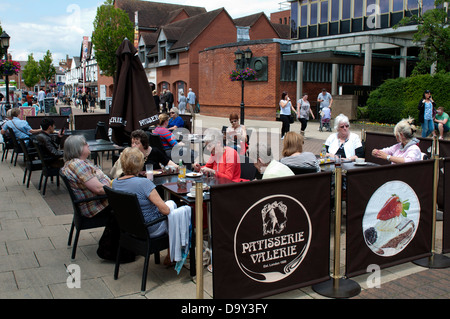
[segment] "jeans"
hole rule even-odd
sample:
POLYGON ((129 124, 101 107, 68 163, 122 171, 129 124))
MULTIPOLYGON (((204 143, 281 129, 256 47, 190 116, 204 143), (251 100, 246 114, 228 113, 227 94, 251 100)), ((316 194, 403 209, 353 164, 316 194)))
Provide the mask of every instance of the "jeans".
POLYGON ((426 137, 433 132, 434 128, 434 124, 432 119, 428 120, 426 118, 422 124, 422 137, 426 137))

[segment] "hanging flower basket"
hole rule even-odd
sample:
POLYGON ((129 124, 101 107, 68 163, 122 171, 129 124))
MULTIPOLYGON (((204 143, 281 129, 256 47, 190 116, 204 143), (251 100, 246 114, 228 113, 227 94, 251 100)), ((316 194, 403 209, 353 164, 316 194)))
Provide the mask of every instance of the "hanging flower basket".
POLYGON ((230 74, 230 80, 233 81, 252 80, 257 80, 256 77, 256 71, 250 68, 246 68, 244 69, 236 69, 231 71, 230 74))
POLYGON ((0 60, 0 75, 5 76, 10 76, 16 74, 18 74, 21 68, 21 67, 20 63, 16 61, 4 60, 0 60))

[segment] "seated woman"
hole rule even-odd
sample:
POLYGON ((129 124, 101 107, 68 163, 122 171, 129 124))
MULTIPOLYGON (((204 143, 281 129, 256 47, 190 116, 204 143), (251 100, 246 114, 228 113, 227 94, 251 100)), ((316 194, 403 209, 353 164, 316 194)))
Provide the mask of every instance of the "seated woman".
POLYGON ((289 167, 298 168, 314 168, 318 173, 320 170, 319 162, 316 157, 313 153, 309 152, 303 152, 303 148, 304 140, 303 136, 298 133, 292 131, 286 133, 283 142, 282 159, 279 161, 289 167))
POLYGON ((235 182, 239 182, 243 180, 240 178, 241 172, 239 157, 238 153, 233 148, 226 146, 224 147, 220 136, 205 136, 206 148, 211 154, 207 162, 203 167, 199 163, 194 163, 193 169, 198 172, 200 171, 207 175, 220 177, 224 177, 235 182))
MULTIPOLYGON (((110 178, 88 160, 90 153, 89 147, 83 135, 71 135, 66 140, 64 144, 64 156, 65 164, 60 170, 67 178, 72 189, 77 199, 85 199, 105 194, 103 187, 104 185, 109 186, 111 181, 110 178)), ((83 216, 88 217, 92 217, 100 213, 110 213, 110 209, 106 198, 102 200, 97 200, 81 204, 80 209, 83 216)))
POLYGON ((422 152, 418 146, 419 140, 413 136, 417 129, 413 123, 413 118, 407 118, 409 119, 404 119, 397 123, 394 129, 394 133, 398 142, 398 143, 390 147, 384 148, 380 150, 376 149, 372 151, 372 156, 379 158, 384 159, 393 164, 410 162, 414 161, 418 161, 422 159, 422 152))
POLYGON ((330 135, 325 142, 325 145, 327 149, 327 156, 333 157, 336 156, 341 156, 342 159, 354 161, 357 157, 364 157, 364 152, 362 144, 360 138, 357 134, 350 132, 350 125, 348 117, 343 114, 339 114, 335 119, 335 125, 334 127, 337 132, 330 135))
POLYGON ((185 123, 184 123, 183 119, 179 116, 179 111, 177 107, 173 107, 170 111, 170 118, 168 124, 168 130, 173 131, 178 128, 184 128, 185 123))
MULTIPOLYGON (((124 150, 120 158, 121 164, 123 171, 123 176, 113 180, 112 183, 112 188, 121 191, 136 194, 141 207, 145 222, 148 223, 164 215, 169 215, 170 209, 159 195, 153 182, 146 178, 139 177, 137 176, 144 164, 144 156, 138 148, 130 147, 124 150)), ((168 232, 168 228, 167 221, 163 221, 159 223, 148 227, 149 233, 151 238, 161 236, 168 232)))
POLYGON ((155 134, 159 136, 163 145, 163 146, 166 151, 172 149, 175 145, 179 144, 178 143, 175 137, 172 132, 167 129, 169 121, 169 116, 164 113, 159 115, 159 125, 153 130, 153 134, 155 134))
MULTIPOLYGON (((144 163, 141 171, 145 171, 145 164, 152 164, 154 169, 161 169, 161 164, 164 166, 178 166, 171 160, 170 160, 166 154, 157 148, 152 148, 149 144, 149 139, 147 134, 142 130, 134 130, 131 135, 131 146, 139 149, 143 153, 144 157, 144 163)), ((115 163, 109 174, 110 177, 115 178, 121 176, 122 172, 121 162, 120 157, 115 163)))
POLYGON ((239 117, 237 113, 233 113, 229 115, 229 119, 231 126, 227 127, 226 132, 226 145, 234 148, 241 155, 245 154, 247 147, 247 132, 245 126, 239 123, 239 117))

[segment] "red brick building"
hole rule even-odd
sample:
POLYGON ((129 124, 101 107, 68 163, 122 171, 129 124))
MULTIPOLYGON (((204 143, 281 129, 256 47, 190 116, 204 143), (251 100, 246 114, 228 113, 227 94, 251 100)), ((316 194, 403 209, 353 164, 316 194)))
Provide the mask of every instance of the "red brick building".
POLYGON ((254 57, 267 57, 267 81, 245 81, 244 88, 245 119, 254 119, 275 120, 282 91, 288 91, 292 100, 296 100, 296 81, 280 81, 280 64, 282 52, 285 45, 282 40, 272 39, 267 39, 237 43, 233 43, 206 49, 200 53, 199 93, 202 114, 226 117, 233 111, 240 115, 241 92, 241 81, 231 81, 228 76, 235 67, 235 51, 250 48, 254 57))

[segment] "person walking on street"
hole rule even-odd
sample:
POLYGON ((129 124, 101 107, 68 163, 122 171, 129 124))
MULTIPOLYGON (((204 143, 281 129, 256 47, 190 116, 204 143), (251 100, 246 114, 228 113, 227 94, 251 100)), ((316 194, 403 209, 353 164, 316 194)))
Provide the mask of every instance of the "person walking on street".
POLYGON ((166 108, 168 112, 169 111, 172 109, 174 102, 174 97, 171 91, 168 89, 166 93, 167 94, 167 98, 166 102, 167 104, 166 108))
MULTIPOLYGON (((328 107, 331 110, 333 99, 330 93, 329 94, 325 88, 323 88, 321 94, 320 92, 316 101, 320 103, 320 107, 319 111, 323 109, 324 107, 328 107)), ((320 117, 320 123, 319 130, 322 131, 322 122, 320 117)))
POLYGON ((87 93, 83 92, 82 95, 81 101, 82 100, 83 113, 87 113, 88 111, 87 112, 88 102, 88 98, 87 93))
POLYGON ((189 106, 189 110, 191 114, 194 114, 196 99, 196 95, 192 90, 192 88, 189 88, 189 91, 187 97, 187 102, 189 106))
POLYGON ((96 101, 93 91, 89 96, 90 112, 93 113, 94 113, 95 109, 96 101))
POLYGON ((313 119, 315 119, 314 115, 310 107, 310 104, 308 100, 308 94, 304 92, 302 99, 299 99, 297 103, 297 114, 298 118, 301 123, 301 135, 304 136, 306 127, 309 120, 309 115, 311 115, 313 119))
POLYGON ((280 109, 280 118, 282 122, 281 139, 284 139, 284 135, 290 130, 290 122, 291 110, 295 113, 297 114, 297 112, 292 105, 290 98, 287 92, 283 92, 279 103, 280 109))
POLYGON ((44 104, 45 94, 44 89, 41 88, 38 94, 39 110, 42 114, 44 111, 44 104))

